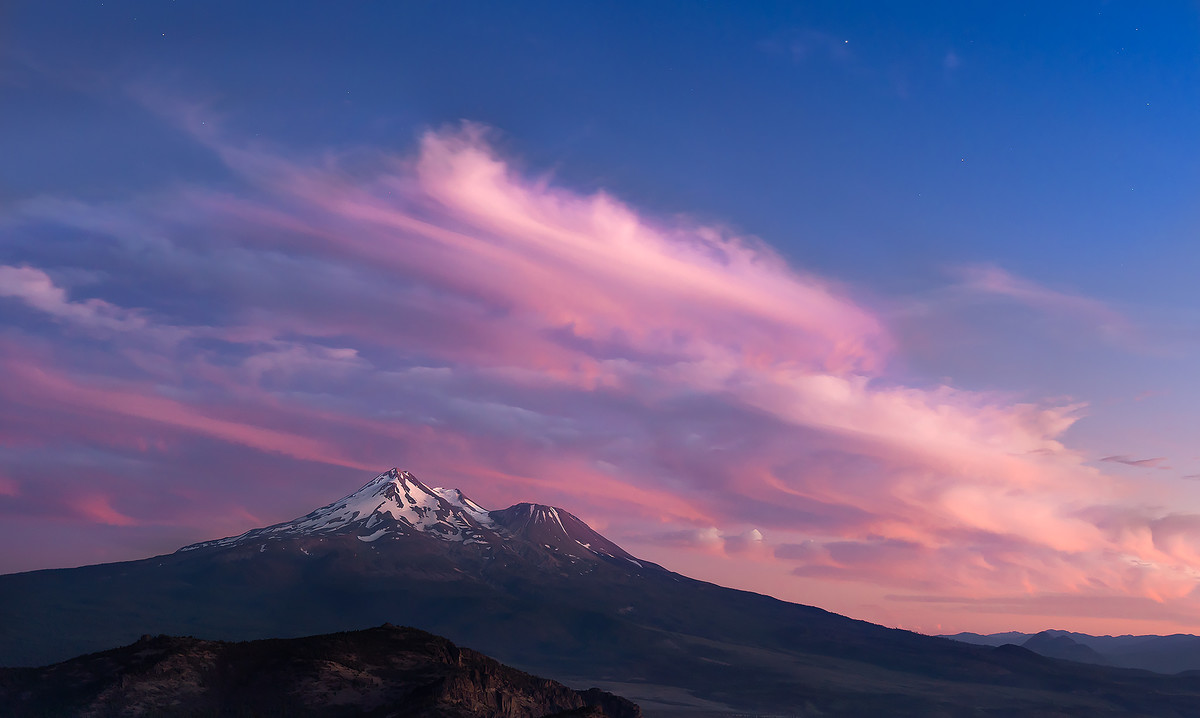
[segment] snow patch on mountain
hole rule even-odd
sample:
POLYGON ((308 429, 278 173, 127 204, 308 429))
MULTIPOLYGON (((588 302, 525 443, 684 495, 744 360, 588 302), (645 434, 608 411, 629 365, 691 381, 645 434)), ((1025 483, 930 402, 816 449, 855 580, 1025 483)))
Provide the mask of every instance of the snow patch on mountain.
POLYGON ((448 541, 482 541, 485 533, 494 531, 496 526, 488 511, 466 497, 457 489, 431 488, 416 479, 411 473, 394 468, 377 477, 352 494, 292 521, 252 530, 237 536, 187 546, 180 550, 185 551, 212 546, 232 546, 263 538, 340 533, 356 533, 362 540, 371 542, 390 534, 424 533, 448 541))

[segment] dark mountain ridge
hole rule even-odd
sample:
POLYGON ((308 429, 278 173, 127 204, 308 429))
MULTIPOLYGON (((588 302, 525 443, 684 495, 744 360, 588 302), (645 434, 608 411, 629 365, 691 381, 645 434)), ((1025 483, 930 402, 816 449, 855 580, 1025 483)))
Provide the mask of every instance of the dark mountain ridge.
POLYGON ((995 634, 961 633, 944 637, 971 644, 996 646, 1007 642, 1023 645, 1043 655, 1091 663, 1146 670, 1167 674, 1200 670, 1200 636, 1187 634, 1099 636, 1059 630, 1049 630, 1036 634, 1010 632, 995 634), (1068 646, 1068 641, 1084 650, 1069 648, 1071 656, 1061 655, 1061 649, 1068 646))
POLYGON ((1109 665, 1109 661, 1101 654, 1087 645, 1078 642, 1066 635, 1050 631, 1044 631, 1032 636, 1020 645, 1042 656, 1098 665, 1109 665))
POLYGON ((0 665, 34 665, 130 642, 143 633, 181 634, 228 640, 297 636, 355 629, 387 622, 416 625, 527 671, 575 685, 597 685, 637 701, 648 715, 751 712, 795 715, 1190 716, 1200 699, 1200 678, 1167 676, 1052 660, 1023 649, 993 649, 883 627, 805 606, 690 579, 630 555, 560 508, 526 504, 490 512, 453 490, 430 488, 406 473, 392 469, 349 496, 298 519, 141 561, 0 576, 0 665))
POLYGON ((146 636, 131 645, 41 668, 0 668, 0 702, 6 716, 114 716, 147 715, 181 718, 236 715, 329 717, 372 716, 379 718, 536 718, 567 715, 591 718, 642 718, 636 704, 597 689, 581 691, 507 667, 481 654, 419 630, 386 625, 375 629, 294 639, 274 639, 240 643, 206 641, 188 637, 146 636))

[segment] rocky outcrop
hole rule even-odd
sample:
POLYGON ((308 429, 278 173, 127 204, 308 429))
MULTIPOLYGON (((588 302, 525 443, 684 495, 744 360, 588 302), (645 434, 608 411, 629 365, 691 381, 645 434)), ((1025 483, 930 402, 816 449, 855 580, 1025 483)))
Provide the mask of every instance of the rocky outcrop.
POLYGON ((0 670, 0 702, 8 716, 178 716, 373 716, 379 718, 540 718, 544 716, 586 716, 590 718, 640 718, 640 711, 634 703, 597 689, 582 691, 505 666, 481 654, 419 630, 386 625, 375 629, 302 638, 231 643, 168 636, 146 637, 129 646, 85 656, 47 667, 0 670))

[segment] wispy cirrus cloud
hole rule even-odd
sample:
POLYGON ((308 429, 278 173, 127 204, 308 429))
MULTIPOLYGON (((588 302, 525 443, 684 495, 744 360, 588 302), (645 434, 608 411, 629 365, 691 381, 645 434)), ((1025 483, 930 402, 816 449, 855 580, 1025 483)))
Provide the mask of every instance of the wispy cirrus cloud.
POLYGON ((1125 455, 1110 455, 1100 459, 1101 462, 1116 463, 1134 467, 1143 468, 1171 469, 1167 464, 1167 459, 1164 457, 1156 457, 1140 459, 1136 459, 1125 455))
POLYGON ((1074 319, 1092 328, 1108 340, 1133 339, 1136 335, 1135 328, 1128 318, 1104 302, 1083 295, 1052 289, 1013 274, 995 265, 960 266, 955 272, 960 277, 959 289, 982 295, 1007 299, 1043 313, 1074 319))
POLYGON ((73 381, 68 376, 20 361, 0 361, 13 388, 2 393, 14 409, 24 404, 50 403, 74 413, 96 417, 117 416, 169 427, 264 451, 284 454, 298 459, 371 470, 374 466, 362 464, 341 456, 339 451, 326 442, 247 422, 208 415, 199 400, 183 401, 167 398, 143 391, 140 386, 98 388, 73 381))

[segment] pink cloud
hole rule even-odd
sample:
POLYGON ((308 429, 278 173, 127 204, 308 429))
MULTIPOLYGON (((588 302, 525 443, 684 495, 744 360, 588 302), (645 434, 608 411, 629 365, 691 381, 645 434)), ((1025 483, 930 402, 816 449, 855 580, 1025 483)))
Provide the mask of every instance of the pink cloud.
POLYGON ((68 300, 66 291, 57 285, 44 271, 28 266, 12 266, 0 265, 0 297, 10 297, 18 299, 30 307, 46 313, 58 319, 78 324, 85 327, 122 331, 141 329, 146 327, 146 321, 135 312, 117 307, 103 300, 94 298, 77 302, 68 300))
POLYGON ((879 320, 818 280, 795 273, 762 242, 730 235, 711 227, 656 227, 620 202, 602 193, 585 197, 515 176, 485 143, 481 128, 468 125, 460 133, 432 133, 425 135, 415 173, 422 189, 454 215, 493 237, 485 256, 507 258, 509 267, 527 266, 535 282, 511 285, 532 293, 521 298, 531 311, 555 310, 546 316, 551 326, 572 325, 576 332, 605 337, 615 331, 656 346, 673 333, 706 345, 720 329, 732 329, 743 361, 795 362, 808 358, 829 369, 875 368, 881 360, 887 339, 879 320))
MULTIPOLYGON (((838 371, 879 365, 889 340, 877 319, 824 282, 795 273, 760 242, 701 226, 655 227, 606 194, 583 197, 514 176, 484 143, 479 129, 469 126, 460 133, 431 133, 425 137, 411 176, 386 175, 355 182, 333 170, 292 165, 280 159, 223 146, 222 154, 236 167, 292 204, 324 211, 309 219, 294 240, 321 253, 393 269, 462 309, 502 307, 511 323, 522 330, 521 361, 561 369, 568 363, 578 379, 595 380, 603 368, 564 352, 562 347, 539 336, 567 328, 578 338, 626 346, 628 350, 690 357, 712 353, 711 333, 725 327, 733 336, 721 349, 741 360, 813 364, 838 371)), ((237 200, 212 197, 212 206, 277 229, 297 229, 295 218, 237 200)), ((504 343, 504 336, 491 337, 486 325, 477 328, 485 343, 504 343)))
POLYGON ((499 471, 484 464, 460 462, 456 472, 477 478, 488 478, 508 486, 510 491, 515 487, 521 487, 521 491, 548 497, 540 503, 546 503, 560 497, 573 501, 582 501, 600 511, 625 513, 622 518, 629 518, 629 512, 663 523, 679 522, 702 523, 711 520, 711 516, 688 500, 674 493, 650 487, 640 486, 631 481, 609 475, 588 467, 585 457, 536 460, 534 476, 499 471))
POLYGON ((86 520, 106 525, 127 527, 136 525, 137 521, 113 508, 110 497, 98 494, 91 494, 72 497, 68 501, 69 505, 86 520))
POLYGON ((721 557, 739 556, 744 560, 748 558, 755 559, 764 558, 769 554, 763 533, 756 528, 736 533, 722 531, 715 526, 701 529, 687 529, 662 532, 635 537, 637 542, 658 546, 695 550, 721 557))
POLYGON ((142 393, 137 390, 89 387, 72 381, 64 375, 12 359, 3 362, 4 371, 12 382, 13 390, 5 393, 10 401, 51 402, 93 415, 111 414, 158 423, 203 434, 223 441, 306 460, 367 470, 371 467, 340 456, 338 451, 326 442, 238 421, 205 415, 199 406, 142 393))

